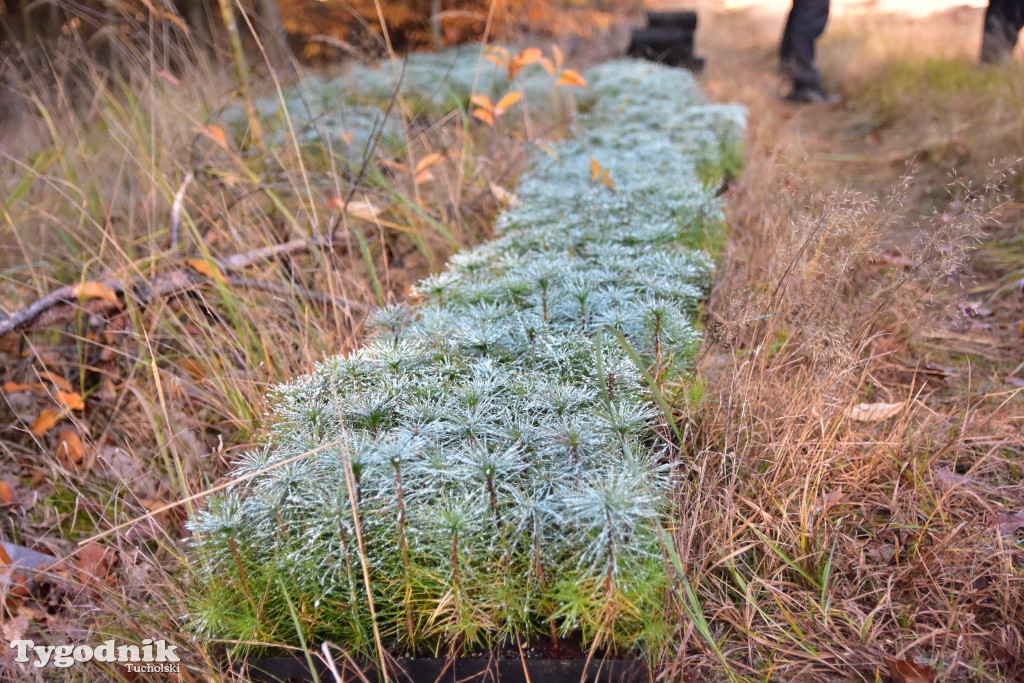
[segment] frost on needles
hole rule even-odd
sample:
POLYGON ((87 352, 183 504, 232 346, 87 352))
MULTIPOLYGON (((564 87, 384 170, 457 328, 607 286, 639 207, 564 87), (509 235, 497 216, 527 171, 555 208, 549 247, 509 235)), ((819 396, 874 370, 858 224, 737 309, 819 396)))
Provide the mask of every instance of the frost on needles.
POLYGON ((455 255, 446 270, 417 284, 415 303, 392 306, 373 315, 374 337, 352 356, 327 359, 313 372, 273 391, 267 444, 240 459, 235 475, 255 473, 310 451, 316 452, 251 478, 212 500, 192 518, 194 583, 191 624, 200 635, 245 641, 297 643, 297 624, 307 642, 329 640, 353 654, 375 658, 369 592, 384 646, 395 652, 457 654, 544 634, 581 634, 585 648, 594 642, 618 651, 657 647, 667 630, 660 617, 668 578, 660 534, 669 503, 672 467, 653 431, 663 419, 636 365, 605 326, 616 328, 659 377, 679 377, 701 342, 694 315, 708 285, 712 261, 698 246, 712 244, 723 219, 715 189, 701 170, 721 167, 719 156, 736 146, 744 122, 741 108, 706 105, 688 73, 625 60, 600 66, 586 74, 590 85, 570 139, 554 145, 556 155, 539 154, 518 187, 519 204, 498 217, 499 238, 455 255), (616 189, 591 181, 591 158, 607 169, 616 189))

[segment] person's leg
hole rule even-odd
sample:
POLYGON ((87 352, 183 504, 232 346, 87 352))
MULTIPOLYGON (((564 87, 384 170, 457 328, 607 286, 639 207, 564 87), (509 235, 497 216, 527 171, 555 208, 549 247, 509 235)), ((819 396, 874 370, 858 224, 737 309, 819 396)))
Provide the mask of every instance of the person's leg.
POLYGON ((819 72, 815 64, 815 43, 825 29, 829 13, 829 0, 794 0, 784 32, 780 53, 781 70, 783 74, 793 81, 794 91, 805 90, 823 91, 819 72))
POLYGON ((1009 59, 1017 43, 1019 33, 1024 25, 1024 0, 990 0, 985 16, 981 55, 981 62, 992 64, 1005 62, 1009 59))

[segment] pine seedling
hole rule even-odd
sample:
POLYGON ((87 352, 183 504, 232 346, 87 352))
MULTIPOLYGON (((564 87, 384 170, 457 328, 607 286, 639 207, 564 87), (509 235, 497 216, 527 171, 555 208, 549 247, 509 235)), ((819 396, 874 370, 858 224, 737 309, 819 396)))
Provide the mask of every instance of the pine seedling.
MULTIPOLYGON (((658 532, 667 508, 672 472, 656 434, 660 415, 635 361, 603 326, 613 327, 657 377, 679 376, 700 343, 694 316, 709 284, 712 257, 696 249, 722 220, 715 188, 701 179, 698 168, 711 168, 743 129, 740 109, 705 104, 689 75, 647 64, 613 62, 589 71, 588 113, 575 121, 573 138, 554 144, 558 159, 541 154, 516 190, 521 203, 497 216, 497 239, 454 255, 446 270, 416 284, 413 303, 384 307, 370 318, 374 339, 350 356, 327 359, 311 373, 271 391, 268 442, 241 457, 235 472, 255 477, 216 498, 191 520, 197 578, 191 625, 201 636, 296 643, 297 635, 331 641, 358 657, 376 660, 363 560, 384 646, 397 652, 459 654, 514 642, 517 637, 579 633, 588 648, 600 642, 613 650, 644 649, 665 627, 659 616, 667 583, 658 532), (590 183, 590 158, 601 159, 618 191, 590 183), (364 543, 356 544, 353 502, 364 543)), ((402 90, 435 103, 431 88, 469 98, 473 71, 458 52, 411 56, 402 90), (452 73, 450 89, 440 88, 442 66, 452 73)), ((358 67, 359 80, 343 80, 344 88, 362 84, 371 99, 395 84, 388 74, 358 67)), ((494 69, 482 81, 489 98, 508 90, 506 76, 494 69)), ((330 82, 316 81, 321 102, 330 102, 330 82)), ((515 77, 525 93, 531 75, 525 70, 515 77)))

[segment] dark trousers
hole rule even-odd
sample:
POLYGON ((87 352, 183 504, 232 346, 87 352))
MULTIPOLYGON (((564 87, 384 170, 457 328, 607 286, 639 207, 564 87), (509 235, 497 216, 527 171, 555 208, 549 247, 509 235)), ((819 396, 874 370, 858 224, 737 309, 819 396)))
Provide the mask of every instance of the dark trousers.
POLYGON ((791 79, 795 89, 810 88, 821 89, 820 73, 815 65, 815 42, 824 30, 828 19, 830 4, 829 0, 793 0, 793 5, 788 17, 782 40, 780 52, 780 63, 782 74, 791 79))
POLYGON ((986 63, 998 63, 1006 61, 1011 55, 1017 44, 1019 34, 1024 24, 1024 0, 990 0, 985 17, 981 54, 981 60, 986 63))

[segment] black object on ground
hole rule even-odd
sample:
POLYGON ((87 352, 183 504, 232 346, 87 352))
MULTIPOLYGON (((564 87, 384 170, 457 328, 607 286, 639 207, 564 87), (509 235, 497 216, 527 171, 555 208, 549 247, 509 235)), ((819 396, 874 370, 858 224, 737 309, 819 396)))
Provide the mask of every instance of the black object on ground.
POLYGON ((627 51, 628 56, 673 66, 685 68, 700 73, 705 65, 705 59, 694 56, 694 36, 697 24, 697 13, 692 11, 681 11, 677 12, 647 12, 648 27, 634 29, 631 34, 631 41, 627 51))
MULTIPOLYGON (((524 683, 542 681, 548 683, 647 683, 649 676, 646 662, 642 660, 616 660, 554 659, 480 658, 447 659, 419 658, 397 660, 401 671, 389 671, 390 679, 399 683, 480 683, 497 680, 507 683, 524 683)), ((287 683, 306 683, 314 680, 304 659, 293 657, 266 657, 248 660, 248 673, 250 680, 287 683)), ((344 669, 339 661, 338 673, 344 683, 362 682, 364 674, 369 680, 377 680, 375 670, 355 671, 350 665, 344 669)), ((317 673, 321 681, 333 680, 333 674, 318 661, 317 673)))
POLYGON ((647 15, 648 26, 653 27, 660 27, 669 26, 684 29, 692 32, 696 30, 697 24, 697 13, 694 11, 677 11, 667 12, 649 11, 647 15))

